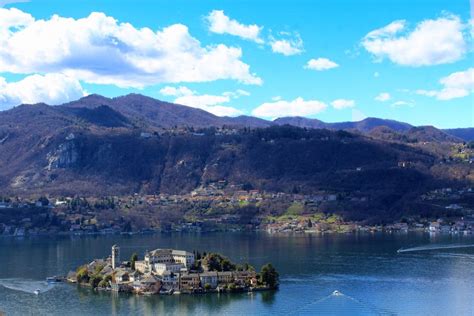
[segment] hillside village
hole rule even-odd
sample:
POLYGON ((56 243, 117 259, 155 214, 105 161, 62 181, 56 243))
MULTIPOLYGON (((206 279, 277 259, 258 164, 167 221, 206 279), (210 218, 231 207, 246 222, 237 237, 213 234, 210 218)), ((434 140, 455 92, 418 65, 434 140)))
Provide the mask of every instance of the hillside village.
POLYGON ((247 264, 240 266, 233 263, 228 259, 219 254, 209 253, 189 252, 184 250, 168 249, 157 249, 146 252, 142 260, 138 260, 138 255, 133 254, 130 261, 122 261, 119 245, 112 245, 111 254, 107 259, 96 259, 89 263, 68 274, 66 281, 97 289, 149 295, 154 294, 186 294, 207 292, 272 290, 278 288, 278 274, 271 264, 264 265, 258 274, 253 267, 247 264))
POLYGON ((360 231, 399 230, 438 231, 468 234, 473 232, 473 211, 474 188, 468 187, 459 189, 449 188, 438 189, 427 192, 418 198, 419 207, 426 213, 409 215, 381 223, 370 224, 362 221, 348 220, 339 212, 351 207, 363 206, 370 197, 356 194, 339 194, 323 191, 317 194, 307 195, 296 193, 272 193, 253 189, 243 185, 228 185, 224 180, 200 187, 185 195, 170 195, 166 194, 95 198, 68 197, 48 198, 44 197, 28 199, 16 198, 0 198, 0 236, 30 236, 50 234, 71 234, 75 235, 90 234, 144 233, 180 231, 187 232, 198 232, 244 230, 264 230, 271 233, 280 232, 353 232, 360 231), (433 222, 440 223, 439 228, 430 228, 433 222), (425 211, 430 207, 434 209, 431 213, 425 211))

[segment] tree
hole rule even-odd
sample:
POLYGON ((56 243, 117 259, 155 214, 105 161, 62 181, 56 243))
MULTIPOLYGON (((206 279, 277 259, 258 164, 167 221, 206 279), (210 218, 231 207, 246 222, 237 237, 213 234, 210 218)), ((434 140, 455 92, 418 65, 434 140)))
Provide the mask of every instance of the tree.
POLYGON ((249 263, 245 263, 243 269, 244 267, 244 271, 255 271, 255 268, 251 265, 249 263))
POLYGON ((80 267, 77 271, 76 277, 78 283, 85 283, 89 282, 89 277, 87 267, 83 266, 84 267, 80 267))
POLYGON ((89 280, 89 284, 93 287, 91 288, 96 288, 102 280, 102 277, 99 275, 92 275, 89 280))
POLYGON ((279 281, 279 275, 278 273, 272 265, 272 264, 268 263, 262 267, 260 274, 260 281, 263 285, 264 284, 273 289, 278 287, 279 281))
POLYGON ((131 269, 134 270, 135 270, 135 263, 138 259, 138 255, 135 253, 133 253, 130 260, 131 264, 131 269))
POLYGON ((212 286, 208 283, 207 282, 204 286, 204 289, 207 291, 211 290, 212 286))

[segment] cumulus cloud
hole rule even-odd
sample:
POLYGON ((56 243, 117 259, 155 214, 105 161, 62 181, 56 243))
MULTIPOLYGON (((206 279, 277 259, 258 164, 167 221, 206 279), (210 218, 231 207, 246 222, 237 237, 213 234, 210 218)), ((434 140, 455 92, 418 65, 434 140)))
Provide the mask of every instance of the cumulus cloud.
POLYGON ((444 87, 439 90, 417 90, 416 93, 420 95, 426 95, 424 96, 434 97, 439 100, 450 100, 455 98, 459 98, 467 96, 474 92, 474 68, 470 68, 465 71, 461 71, 453 73, 446 77, 440 79, 440 84, 444 87))
POLYGON ((307 63, 304 68, 319 71, 328 70, 330 69, 339 67, 340 66, 336 63, 326 58, 318 58, 316 59, 310 59, 307 63))
POLYGON ((425 20, 416 25, 415 29, 410 31, 407 28, 406 21, 402 20, 395 21, 384 27, 372 31, 365 36, 362 41, 363 47, 375 57, 378 62, 386 58, 399 65, 416 67, 452 63, 462 58, 465 54, 467 45, 464 36, 464 32, 465 26, 457 15, 447 15, 434 20, 425 20))
POLYGON ((33 104, 43 102, 52 105, 60 104, 74 100, 84 96, 86 93, 81 86, 78 80, 62 74, 55 74, 40 75, 35 74, 16 82, 9 82, 4 78, 0 76, 0 111, 21 104, 33 104))
POLYGON ((277 39, 270 35, 270 39, 269 43, 274 53, 278 53, 287 56, 295 55, 299 54, 303 52, 303 42, 299 34, 297 33, 280 32, 281 38, 277 39))
POLYGON ((231 19, 225 15, 224 11, 220 10, 212 10, 206 18, 209 24, 209 30, 214 33, 221 34, 228 34, 232 35, 237 36, 243 39, 253 41, 259 44, 263 44, 264 42, 260 35, 263 27, 259 26, 255 24, 249 25, 245 25, 235 20, 231 19))
POLYGON ((182 86, 178 87, 167 86, 163 88, 160 91, 161 94, 167 96, 178 96, 191 95, 195 92, 186 87, 182 86))
POLYGON ((180 104, 204 110, 218 116, 237 116, 243 114, 242 110, 226 105, 222 105, 228 103, 237 98, 250 95, 247 91, 239 89, 235 91, 231 91, 225 92, 220 95, 200 94, 184 86, 176 87, 167 86, 161 89, 160 93, 166 96, 175 96, 174 103, 180 104))
POLYGON ((355 102, 354 100, 342 99, 337 99, 330 103, 335 109, 339 110, 347 108, 350 108, 355 106, 355 102))
POLYGON ((390 94, 386 92, 383 92, 381 93, 374 98, 376 101, 385 102, 391 99, 391 95, 390 94))
POLYGON ((231 79, 246 84, 262 84, 262 80, 250 71, 250 66, 242 61, 242 50, 237 47, 229 47, 223 44, 203 46, 197 39, 191 36, 186 25, 175 24, 156 31, 149 28, 137 28, 128 23, 120 23, 115 19, 102 13, 95 12, 84 18, 79 19, 67 18, 54 15, 48 20, 36 20, 30 15, 19 10, 0 8, 0 72, 8 72, 22 74, 60 72, 89 83, 104 84, 112 84, 122 87, 134 87, 138 88, 159 83, 198 82, 207 82, 222 79, 231 79))
POLYGON ((320 101, 316 100, 304 100, 301 96, 291 101, 280 100, 264 103, 259 106, 252 111, 252 115, 260 117, 270 118, 274 118, 288 116, 308 116, 317 114, 327 108, 326 104, 320 101))

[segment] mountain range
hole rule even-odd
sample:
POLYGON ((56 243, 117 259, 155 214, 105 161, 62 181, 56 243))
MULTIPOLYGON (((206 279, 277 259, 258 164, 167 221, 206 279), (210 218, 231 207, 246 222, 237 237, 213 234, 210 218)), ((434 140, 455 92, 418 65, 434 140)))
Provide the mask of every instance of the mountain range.
POLYGON ((51 195, 117 195, 137 193, 147 194, 160 192, 174 194, 188 193, 199 186, 222 180, 232 184, 245 184, 249 187, 276 192, 298 192, 309 194, 323 190, 343 194, 356 194, 368 197, 369 202, 364 212, 375 212, 412 207, 409 201, 429 189, 445 186, 463 185, 474 182, 473 165, 453 163, 447 168, 441 163, 452 156, 452 146, 463 146, 463 141, 472 140, 473 129, 441 130, 431 127, 415 127, 403 122, 370 118, 357 122, 327 123, 314 119, 290 117, 268 121, 249 116, 231 117, 219 117, 199 109, 164 102, 136 94, 113 98, 91 95, 57 107, 44 104, 22 105, 0 113, 0 193, 20 195, 44 194, 51 195))
MULTIPOLYGON (((369 118, 354 122, 346 122, 328 123, 315 119, 300 117, 283 117, 270 121, 250 116, 222 117, 217 116, 203 110, 182 105, 175 104, 162 101, 138 94, 131 94, 114 98, 109 98, 93 94, 80 99, 57 107, 65 114, 71 114, 82 118, 87 121, 94 120, 98 124, 110 124, 112 119, 118 119, 118 113, 128 119, 128 123, 138 127, 168 128, 175 127, 207 127, 211 126, 248 127, 252 128, 267 127, 277 125, 289 125, 304 128, 339 130, 352 130, 366 133, 378 127, 386 127, 396 132, 404 133, 415 127, 407 123, 387 119, 369 118)), ((460 128, 454 129, 438 130, 465 141, 474 140, 474 128, 460 128)), ((435 131, 434 127, 429 126, 421 127, 435 131)), ((125 123, 123 117, 120 122, 114 121, 119 125, 125 123)))

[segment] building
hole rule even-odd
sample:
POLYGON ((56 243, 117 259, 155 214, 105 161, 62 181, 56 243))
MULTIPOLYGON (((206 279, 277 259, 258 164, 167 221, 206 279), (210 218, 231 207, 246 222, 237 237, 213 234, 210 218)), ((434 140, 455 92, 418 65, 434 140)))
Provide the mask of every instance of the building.
POLYGON ((128 272, 124 270, 118 270, 114 275, 114 280, 117 284, 130 282, 130 277, 128 272))
POLYGON ((174 273, 180 273, 182 269, 186 270, 183 264, 181 263, 156 263, 152 265, 152 269, 151 270, 155 273, 159 275, 161 275, 166 271, 168 271, 174 273))
POLYGON ((200 279, 199 274, 195 273, 190 273, 192 274, 184 274, 180 275, 179 282, 179 287, 180 291, 185 292, 191 292, 200 288, 200 279))
POLYGON ((151 271, 151 267, 143 260, 139 261, 135 261, 135 269, 140 272, 144 274, 152 272, 151 271))
POLYGON ((172 250, 172 256, 175 262, 179 262, 183 264, 185 267, 189 269, 189 267, 193 265, 195 261, 194 255, 193 253, 181 250, 172 250))
POLYGON ((235 271, 233 274, 234 279, 236 284, 240 285, 241 286, 256 285, 257 282, 256 273, 255 271, 235 271))
POLYGON ((193 253, 181 250, 167 249, 156 249, 145 254, 145 263, 151 266, 156 263, 171 264, 175 263, 179 263, 183 264, 185 268, 189 269, 189 267, 193 265, 195 260, 193 253))
POLYGON ((161 277, 161 281, 162 289, 166 291, 178 291, 179 289, 179 279, 178 275, 175 274, 168 271, 165 271, 161 277))
POLYGON ((119 266, 120 266, 120 247, 117 245, 113 245, 112 248, 112 268, 115 269, 119 266))
POLYGON ((199 274, 201 286, 202 287, 204 288, 208 283, 211 288, 216 288, 218 284, 218 277, 217 272, 207 272, 199 274))
POLYGON ((218 284, 221 285, 232 283, 234 279, 233 276, 232 272, 218 272, 218 284))

